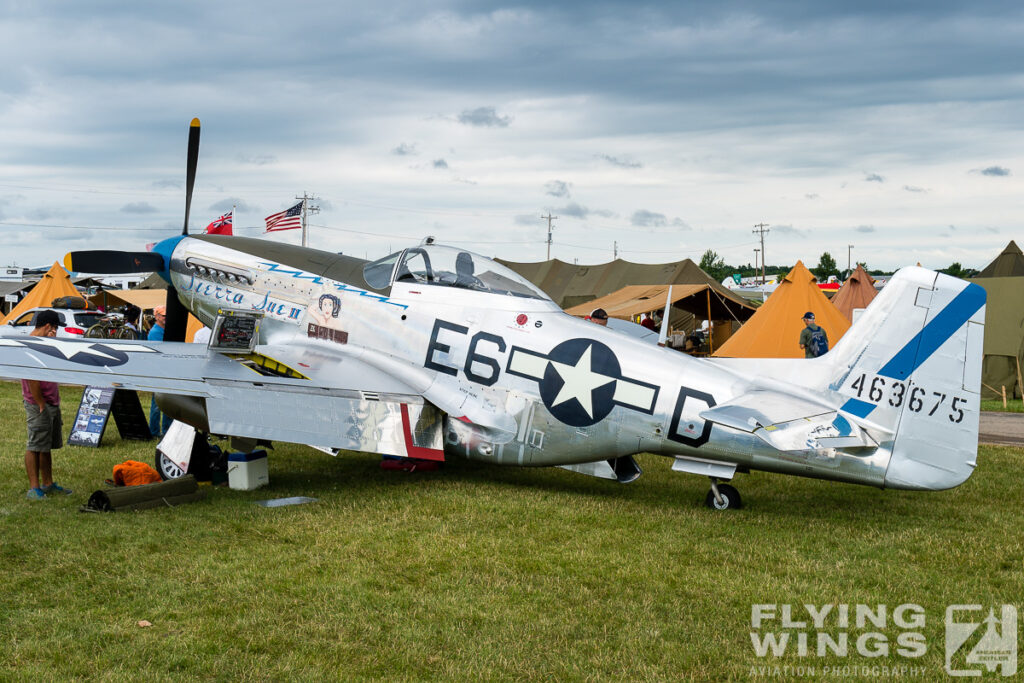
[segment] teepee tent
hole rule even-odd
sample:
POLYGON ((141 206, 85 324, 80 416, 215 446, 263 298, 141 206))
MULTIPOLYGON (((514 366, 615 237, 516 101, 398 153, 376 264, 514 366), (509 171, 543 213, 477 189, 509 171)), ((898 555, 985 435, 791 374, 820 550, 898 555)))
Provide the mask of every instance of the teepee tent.
POLYGON ((848 320, 852 322, 854 310, 866 308, 876 295, 877 291, 870 276, 859 263, 857 268, 844 283, 830 301, 848 320))
POLYGON ((817 324, 824 328, 828 337, 830 349, 850 327, 850 323, 816 286, 816 279, 799 260, 782 282, 755 314, 712 355, 719 357, 759 358, 804 358, 804 353, 799 346, 799 334, 805 327, 801 317, 809 311, 815 314, 817 324))
POLYGON ((82 297, 79 291, 74 287, 68 274, 56 261, 49 271, 42 278, 11 311, 7 316, 0 320, 0 325, 18 317, 23 313, 33 308, 40 307, 50 307, 54 299, 66 296, 82 297))
POLYGON ((1012 239, 1001 253, 987 266, 981 272, 977 277, 985 278, 998 277, 1014 277, 1024 275, 1024 254, 1012 239))

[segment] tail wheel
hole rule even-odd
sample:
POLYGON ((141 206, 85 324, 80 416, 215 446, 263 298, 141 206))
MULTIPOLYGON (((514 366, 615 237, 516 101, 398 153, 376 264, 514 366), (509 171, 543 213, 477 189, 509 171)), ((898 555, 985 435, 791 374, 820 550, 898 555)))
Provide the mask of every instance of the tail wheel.
POLYGON ((705 502, 707 507, 718 510, 735 509, 742 507, 742 502, 737 489, 730 485, 726 484, 717 484, 717 488, 720 499, 716 498, 714 490, 709 490, 706 497, 705 502))
POLYGON ((118 339, 127 340, 133 340, 137 339, 137 335, 135 331, 130 328, 126 326, 118 329, 116 336, 118 339))

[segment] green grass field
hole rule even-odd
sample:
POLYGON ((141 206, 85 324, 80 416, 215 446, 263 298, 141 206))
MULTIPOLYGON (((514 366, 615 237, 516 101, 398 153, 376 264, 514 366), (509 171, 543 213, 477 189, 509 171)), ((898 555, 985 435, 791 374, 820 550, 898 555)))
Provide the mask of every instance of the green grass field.
MULTIPOLYGON (((215 680, 248 681, 365 679, 628 680, 741 680, 764 677, 762 667, 897 667, 917 667, 903 677, 944 680, 944 616, 947 604, 1018 605, 1024 592, 1022 450, 982 447, 977 474, 959 489, 933 494, 892 491, 757 473, 736 478, 747 507, 723 513, 703 508, 706 479, 672 473, 668 459, 642 455, 643 478, 626 487, 559 470, 503 469, 455 460, 438 473, 383 472, 372 455, 333 458, 304 447, 283 445, 270 455, 270 487, 249 493, 208 487, 206 500, 192 505, 134 513, 82 514, 77 509, 123 459, 152 460, 153 444, 120 441, 112 423, 99 450, 68 447, 54 453, 57 481, 76 489, 69 498, 29 502, 24 497, 24 416, 18 385, 0 381, 0 680, 215 680), (900 626, 851 628, 848 656, 807 656, 757 657, 751 642, 752 604, 805 604, 918 604, 924 608, 926 653, 910 660, 895 653, 900 626), (871 630, 890 640, 889 656, 870 658, 856 652, 852 641, 871 630), (314 504, 270 510, 252 504, 255 500, 296 495, 318 497, 314 504)), ((65 422, 71 422, 81 391, 63 389, 65 422)))
POLYGON ((1003 403, 1001 399, 989 400, 982 400, 980 407, 982 411, 1008 412, 1024 412, 1024 403, 1019 399, 1012 399, 1008 398, 1006 407, 1004 408, 1003 403))

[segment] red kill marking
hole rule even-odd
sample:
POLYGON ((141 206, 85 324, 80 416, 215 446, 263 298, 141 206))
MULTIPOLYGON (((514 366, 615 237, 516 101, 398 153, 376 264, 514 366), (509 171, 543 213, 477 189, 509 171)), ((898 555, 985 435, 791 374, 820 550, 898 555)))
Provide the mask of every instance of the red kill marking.
POLYGON ((525 325, 528 321, 528 317, 524 314, 519 314, 516 319, 516 323, 521 326, 525 325))

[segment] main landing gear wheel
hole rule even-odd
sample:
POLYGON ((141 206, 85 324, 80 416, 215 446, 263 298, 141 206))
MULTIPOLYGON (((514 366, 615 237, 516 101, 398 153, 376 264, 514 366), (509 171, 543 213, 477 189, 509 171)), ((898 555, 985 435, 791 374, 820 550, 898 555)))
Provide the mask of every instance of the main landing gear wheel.
POLYGON ((158 472, 164 480, 175 479, 185 475, 187 473, 177 465, 158 448, 156 452, 155 460, 156 468, 158 472))
POLYGON ((712 480, 711 489, 707 494, 705 501, 707 507, 718 510, 737 509, 742 506, 741 498, 736 488, 727 484, 719 484, 714 480, 712 480))

